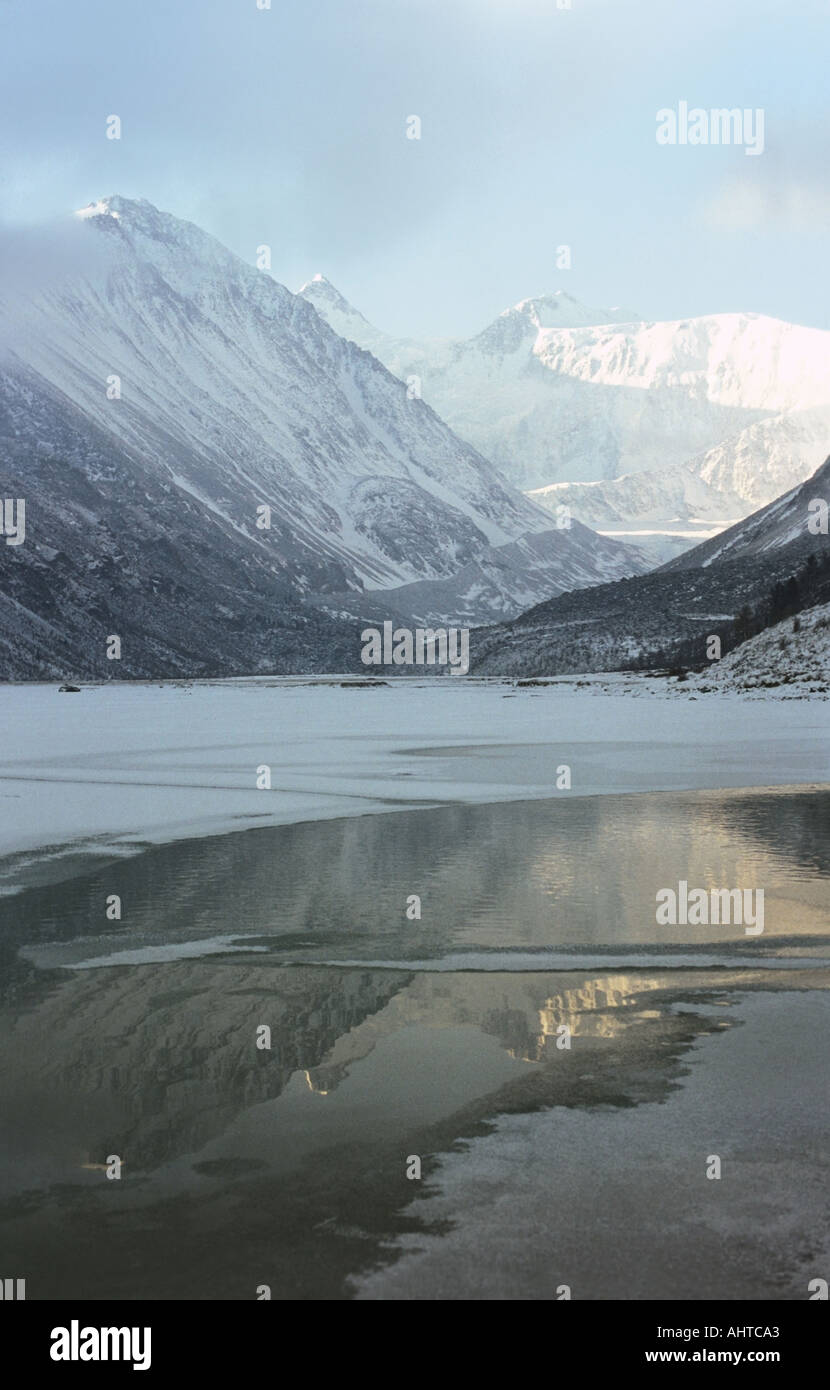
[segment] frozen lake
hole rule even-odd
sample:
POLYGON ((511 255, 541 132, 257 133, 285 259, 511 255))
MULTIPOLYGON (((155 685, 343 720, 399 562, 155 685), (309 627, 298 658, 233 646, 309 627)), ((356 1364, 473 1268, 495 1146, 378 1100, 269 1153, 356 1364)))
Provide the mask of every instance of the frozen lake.
POLYGON ((825 785, 825 705, 602 692, 597 686, 517 689, 499 682, 340 688, 339 683, 254 681, 184 687, 105 687, 66 697, 46 688, 0 690, 5 725, 0 922, 0 1211, 7 1264, 27 1280, 27 1298, 252 1299, 265 1284, 274 1299, 555 1299, 564 1285, 578 1298, 803 1298, 830 1258, 823 1123, 830 1024, 830 791, 825 785), (656 893, 679 884, 765 893, 764 932, 749 936, 740 922, 664 925, 656 920, 656 893), (707 1181, 709 1155, 722 1156, 723 1180, 707 1181), (117 1181, 106 1176, 113 1154, 124 1165, 117 1181), (271 788, 255 785, 267 765, 271 788))
POLYGON ((55 686, 0 686, 0 892, 49 876, 64 879, 78 854, 127 853, 137 846, 264 825, 368 814, 415 806, 644 791, 810 784, 828 779, 828 704, 718 696, 695 700, 656 692, 640 679, 609 678, 632 693, 603 693, 607 678, 520 689, 500 681, 403 679, 373 688, 300 678, 162 685, 112 684, 61 696, 55 686), (270 790, 257 788, 259 768, 269 769, 270 790), (561 767, 569 768, 570 790, 558 789, 561 767))

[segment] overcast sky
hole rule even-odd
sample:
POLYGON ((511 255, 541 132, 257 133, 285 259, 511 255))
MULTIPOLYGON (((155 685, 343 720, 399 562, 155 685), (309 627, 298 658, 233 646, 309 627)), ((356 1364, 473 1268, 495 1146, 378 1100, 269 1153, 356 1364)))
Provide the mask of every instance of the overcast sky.
POLYGON ((143 198, 202 225, 251 262, 262 242, 271 244, 274 275, 293 290, 320 270, 379 327, 400 334, 468 335, 520 298, 562 287, 591 305, 625 305, 652 319, 745 309, 829 328, 830 130, 827 120, 829 0, 572 0, 568 10, 551 0, 273 0, 270 11, 242 0, 0 0, 0 201, 3 219, 19 223, 48 218, 112 192, 143 198), (682 102, 695 106, 764 109, 765 151, 755 158, 742 147, 657 145, 656 112, 682 102), (106 118, 116 113, 122 120, 122 139, 106 139, 106 118), (421 140, 406 139, 406 119, 415 114, 422 120, 421 140), (572 269, 556 269, 556 247, 571 246, 572 269))

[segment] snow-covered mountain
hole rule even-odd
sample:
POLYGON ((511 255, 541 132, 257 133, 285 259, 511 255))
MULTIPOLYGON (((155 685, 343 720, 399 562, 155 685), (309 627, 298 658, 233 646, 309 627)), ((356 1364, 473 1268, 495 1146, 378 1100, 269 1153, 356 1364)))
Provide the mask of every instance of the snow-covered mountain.
POLYGON ((624 310, 591 310, 562 293, 526 300, 503 313, 481 333, 468 341, 417 341, 388 337, 372 326, 322 277, 300 291, 340 332, 367 347, 403 379, 417 377, 423 396, 457 432, 476 446, 544 507, 567 503, 581 521, 608 534, 630 537, 660 560, 740 518, 811 474, 825 454, 824 422, 830 415, 830 333, 753 314, 722 314, 681 321, 646 323, 624 310))
POLYGON ((824 457, 830 435, 830 405, 761 420, 723 443, 679 465, 656 471, 635 473, 607 482, 553 484, 527 494, 554 513, 564 504, 585 523, 601 533, 629 541, 660 563, 673 558, 698 542, 718 534, 783 490, 795 486, 813 473, 817 461, 824 457))
MULTIPOLYGON (((80 619, 100 605, 110 631, 122 632, 150 592, 170 608, 167 625, 147 614, 132 643, 143 652, 131 671, 155 674, 154 651, 177 670, 189 631, 202 630, 209 609, 213 636, 200 649, 211 670, 272 663, 279 656, 268 636, 268 616, 278 592, 284 618, 307 596, 383 590, 423 580, 449 580, 466 566, 532 535, 558 567, 564 587, 643 569, 636 552, 579 528, 560 530, 372 356, 333 332, 309 303, 237 258, 207 233, 142 201, 111 197, 89 206, 55 237, 48 267, 34 248, 12 259, 0 281, 0 430, 5 448, 5 495, 27 498, 29 540, 20 547, 0 546, 7 581, 1 620, 10 652, 27 624, 47 624, 30 653, 56 651, 72 615, 61 604, 72 585, 80 619), (131 612, 112 608, 113 570, 135 598, 131 612), (186 598, 193 608, 189 623, 180 610, 186 598), (145 640, 149 622, 157 645, 145 640), (198 590, 185 592, 198 573, 198 590)), ((515 613, 527 599, 526 575, 517 575, 515 613)), ((301 645, 299 669, 305 669, 308 645, 301 645)))
POLYGON ((811 549, 825 554, 830 548, 826 520, 830 507, 830 457, 804 482, 795 487, 727 530, 667 564, 661 571, 707 568, 715 563, 737 560, 749 556, 768 556, 783 549, 797 553, 811 549))
POLYGON ((531 677, 576 672, 615 670, 642 663, 657 667, 700 662, 709 635, 720 636, 726 650, 742 639, 737 624, 742 611, 765 625, 783 596, 791 599, 792 611, 826 601, 830 579, 830 538, 820 529, 821 503, 830 508, 830 457, 809 479, 729 530, 650 573, 617 582, 557 596, 534 607, 513 621, 480 630, 471 644, 471 668, 474 674, 514 674, 531 677))

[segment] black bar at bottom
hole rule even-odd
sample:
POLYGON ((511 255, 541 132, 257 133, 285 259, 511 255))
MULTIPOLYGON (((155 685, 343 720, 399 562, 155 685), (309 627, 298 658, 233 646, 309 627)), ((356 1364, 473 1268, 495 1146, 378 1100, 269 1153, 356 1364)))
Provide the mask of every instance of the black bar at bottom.
POLYGON ((828 1333, 827 1305, 822 1302, 649 1303, 556 1301, 540 1319, 538 1305, 517 1310, 525 1339, 521 1350, 502 1341, 516 1328, 509 1318, 484 1330, 475 1314, 469 1329, 457 1303, 438 1315, 435 1325, 426 1306, 409 1312, 400 1324, 387 1312, 377 1321, 368 1308, 349 1304, 329 1305, 324 1316, 325 1334, 321 1339, 321 1316, 314 1305, 291 1304, 289 1313, 268 1302, 234 1303, 179 1302, 43 1303, 4 1301, 0 1307, 3 1367, 59 1376, 148 1375, 161 1381, 180 1376, 181 1371, 253 1376, 270 1366, 277 1375, 285 1353, 291 1353, 290 1377, 319 1374, 323 1358, 352 1359, 357 1351, 355 1336, 384 1336, 404 1359, 396 1369, 411 1383, 419 1368, 433 1376, 458 1355, 469 1371, 481 1357, 485 1370, 498 1342, 523 1379, 539 1360, 551 1380, 580 1369, 588 1377, 605 1370, 635 1372, 647 1383, 652 1373, 672 1366, 689 1374, 691 1385, 696 1383, 694 1372, 711 1366, 774 1368, 788 1377, 822 1360, 828 1333), (307 1371, 294 1363, 308 1357, 307 1371), (431 1328, 441 1339, 431 1340, 431 1328))

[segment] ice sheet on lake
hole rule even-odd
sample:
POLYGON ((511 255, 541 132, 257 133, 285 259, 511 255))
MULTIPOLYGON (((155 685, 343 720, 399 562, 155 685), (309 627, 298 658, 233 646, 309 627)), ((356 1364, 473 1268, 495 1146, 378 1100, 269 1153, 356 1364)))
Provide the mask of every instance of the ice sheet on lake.
POLYGON ((0 689, 3 753, 0 762, 0 855, 5 856, 0 881, 7 891, 31 878, 34 851, 42 866, 56 855, 122 853, 130 847, 265 825, 374 813, 416 806, 636 791, 796 784, 825 780, 826 764, 815 751, 825 744, 826 711, 821 704, 742 701, 732 695, 682 702, 653 694, 640 698, 568 684, 522 689, 501 681, 397 680, 386 686, 343 689, 337 681, 266 679, 217 682, 105 685, 59 696, 56 686, 7 686, 0 689), (557 790, 557 770, 566 764, 571 770, 571 791, 557 790), (270 767, 271 790, 257 789, 257 769, 270 767))

